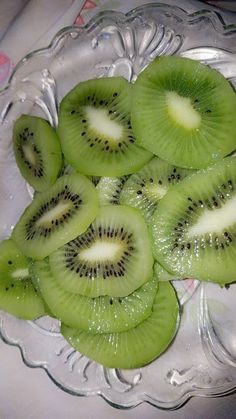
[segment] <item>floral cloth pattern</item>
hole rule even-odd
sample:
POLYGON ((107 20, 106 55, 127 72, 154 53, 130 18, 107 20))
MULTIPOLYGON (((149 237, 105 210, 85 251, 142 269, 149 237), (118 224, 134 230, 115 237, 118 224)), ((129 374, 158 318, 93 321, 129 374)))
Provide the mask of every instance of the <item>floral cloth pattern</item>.
POLYGON ((10 58, 3 52, 0 51, 0 85, 5 82, 8 78, 10 74, 12 66, 13 65, 10 58))
POLYGON ((86 10, 90 10, 95 8, 97 7, 96 3, 91 0, 86 0, 83 6, 74 23, 78 25, 82 25, 86 23, 85 22, 83 15, 86 10))

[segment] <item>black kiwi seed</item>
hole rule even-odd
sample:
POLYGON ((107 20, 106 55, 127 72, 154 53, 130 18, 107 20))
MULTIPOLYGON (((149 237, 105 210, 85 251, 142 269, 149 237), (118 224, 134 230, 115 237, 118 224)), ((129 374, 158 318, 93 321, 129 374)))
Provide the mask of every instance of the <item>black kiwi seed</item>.
POLYGON ((26 239, 29 240, 33 239, 35 235, 42 236, 46 237, 52 234, 58 225, 68 218, 70 218, 73 214, 82 204, 82 200, 78 194, 73 193, 69 191, 67 185, 66 185, 64 189, 59 193, 58 192, 57 197, 53 197, 50 201, 45 203, 39 208, 37 212, 26 225, 26 239), (35 230, 35 224, 45 212, 53 208, 58 204, 61 199, 71 202, 72 206, 67 210, 67 212, 62 214, 59 219, 55 219, 51 221, 51 228, 40 226, 37 227, 37 230, 35 230))
MULTIPOLYGON (((135 143, 130 122, 130 115, 129 96, 124 92, 129 91, 129 85, 123 78, 113 78, 112 84, 109 77, 80 83, 64 98, 60 106, 60 114, 58 130, 61 139, 62 149, 67 161, 80 172, 88 175, 103 176, 120 176, 131 173, 137 164, 140 168, 138 154, 141 150, 135 143), (106 111, 103 117, 107 118, 117 124, 122 128, 117 139, 119 141, 114 141, 112 133, 106 133, 98 127, 93 127, 87 105, 97 111, 101 110, 106 111), (78 93, 78 106, 81 110, 81 119, 71 118, 72 125, 77 129, 72 132, 78 131, 76 142, 73 134, 68 141, 68 134, 64 136, 63 121, 70 118, 70 109, 74 107, 74 102, 70 99, 78 93), (132 151, 134 148, 135 154, 132 159, 130 158, 131 152, 127 154, 127 148, 132 151), (75 147, 80 149, 79 156, 75 157, 75 147), (100 141, 93 141, 94 136, 100 137, 100 141), (81 135, 81 127, 83 132, 86 126, 86 134, 81 135), (92 160, 94 164, 87 164, 92 160), (86 93, 91 91, 91 95, 86 93), (87 140, 92 137, 92 141, 87 140), (106 158, 102 159, 105 154, 106 158), (120 162, 124 162, 124 168, 122 163, 120 162)), ((149 160, 151 156, 146 156, 147 152, 142 150, 142 160, 149 160)), ((71 129, 71 123, 70 125, 69 132, 71 129)))
POLYGON ((134 250, 135 252, 135 244, 130 245, 132 238, 132 234, 128 235, 126 231, 122 227, 115 230, 110 228, 103 228, 99 225, 96 231, 89 229, 87 231, 83 236, 74 240, 66 245, 65 260, 65 264, 67 268, 79 274, 80 273, 85 276, 89 278, 96 278, 97 275, 100 275, 100 269, 103 273, 103 278, 109 277, 114 275, 120 277, 125 275, 125 265, 126 257, 129 257, 134 250), (123 252, 119 259, 119 260, 108 265, 102 262, 91 267, 87 267, 85 263, 82 266, 78 256, 83 249, 86 248, 88 242, 92 245, 96 240, 97 236, 100 239, 106 238, 112 239, 115 237, 123 242, 124 242, 123 248, 124 248, 123 252), (74 252, 76 252, 76 259, 74 256, 74 252))
MULTIPOLYGON (((107 177, 101 178, 99 182, 98 183, 97 188, 99 192, 100 201, 102 205, 113 204, 111 205, 116 205, 120 204, 120 195, 125 184, 129 176, 125 175, 123 176, 118 178, 114 177, 107 177)), ((114 228, 113 230, 113 235, 114 233, 114 228)))
POLYGON ((46 120, 39 117, 28 115, 22 115, 15 121, 13 132, 13 147, 16 161, 22 175, 31 186, 37 191, 43 191, 49 188, 56 180, 61 169, 62 162, 61 149, 58 137, 55 131, 46 120))
POLYGON ((165 160, 177 166, 200 169, 209 166, 210 162, 214 163, 231 153, 235 148, 235 139, 236 121, 232 111, 236 106, 236 99, 234 90, 224 77, 207 66, 193 60, 176 57, 163 57, 161 66, 158 58, 140 74, 134 86, 133 97, 134 108, 132 110, 132 122, 134 133, 138 136, 140 144, 165 160), (189 98, 196 110, 196 115, 203 116, 191 129, 187 128, 185 122, 179 121, 173 109, 173 118, 167 121, 168 129, 162 122, 168 113, 169 105, 163 106, 164 99, 169 90, 189 98), (182 73, 189 84, 187 89, 180 88, 179 79, 182 73), (206 136, 208 140, 208 153, 204 145, 206 136), (224 120, 228 130, 221 129, 224 120), (214 86, 214 97, 213 99, 211 86, 214 86), (192 135, 196 141, 191 145, 192 135), (194 97, 196 89, 198 93, 198 98, 194 97), (212 115, 214 115, 213 121, 210 121, 212 115), (179 126, 175 127, 177 119, 179 126), (224 98, 224 107, 221 99, 224 98), (148 114, 148 121, 145 120, 148 114), (171 136, 170 132, 175 133, 171 136))
MULTIPOLYGON (((95 297, 101 295, 108 295, 109 297, 119 297, 127 296, 140 286, 136 281, 142 281, 147 280, 152 272, 153 259, 149 243, 146 225, 143 219, 139 213, 127 206, 112 206, 106 205, 101 208, 101 212, 90 227, 82 234, 62 247, 58 249, 50 255, 49 262, 53 273, 58 276, 58 280, 63 288, 90 297, 95 297), (148 260, 146 266, 143 262, 148 254, 145 252, 150 252, 150 265, 148 260), (135 268, 137 272, 143 271, 143 275, 136 275, 135 268), (101 247, 101 251, 94 253, 97 247, 101 247), (141 233, 142 242, 138 240, 141 233), (127 214, 133 216, 127 218, 127 214), (108 252, 104 249, 108 248, 108 252), (132 265, 133 269, 129 269, 132 265)), ((110 298, 109 302, 110 306, 114 304, 114 300, 110 298)))

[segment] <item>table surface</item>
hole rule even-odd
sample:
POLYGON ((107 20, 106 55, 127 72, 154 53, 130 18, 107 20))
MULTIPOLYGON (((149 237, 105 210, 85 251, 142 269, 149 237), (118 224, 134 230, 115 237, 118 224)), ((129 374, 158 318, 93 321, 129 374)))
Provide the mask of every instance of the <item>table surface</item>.
MULTIPOLYGON (((236 393, 231 395, 219 398, 194 398, 190 400, 183 406, 179 409, 175 411, 162 411, 146 403, 140 405, 133 409, 125 410, 121 410, 115 409, 106 403, 102 398, 97 396, 85 398, 73 396, 63 391, 56 386, 42 369, 38 368, 29 368, 23 363, 19 349, 8 345, 0 340, 0 419, 64 419, 65 417, 69 419, 97 419, 120 418, 137 419, 141 418, 150 419, 198 419, 202 418, 206 419, 221 418, 232 419, 236 417, 236 393)), ((188 10, 192 11, 202 6, 198 1, 164 1, 166 3, 185 6, 188 10)), ((224 17, 229 22, 236 21, 236 15, 229 14, 224 17)))

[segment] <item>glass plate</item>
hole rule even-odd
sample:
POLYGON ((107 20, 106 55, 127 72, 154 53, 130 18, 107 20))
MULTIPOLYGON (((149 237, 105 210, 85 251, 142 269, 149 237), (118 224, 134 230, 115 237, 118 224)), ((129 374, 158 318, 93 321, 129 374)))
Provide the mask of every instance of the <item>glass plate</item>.
MULTIPOLYGON (((138 74, 155 56, 166 54, 176 54, 200 60, 222 72, 235 87, 236 83, 236 25, 226 26, 221 16, 213 11, 200 11, 189 15, 182 9, 161 4, 142 6, 126 15, 115 12, 104 12, 99 14, 83 28, 69 27, 60 31, 48 48, 32 52, 17 65, 8 85, 0 95, 0 239, 9 236, 15 223, 32 196, 32 191, 20 176, 13 157, 11 138, 13 121, 22 113, 29 113, 46 117, 54 127, 57 123, 57 106, 63 96, 78 82, 90 78, 121 75, 133 82, 138 74)), ((25 363, 30 366, 43 368, 57 385, 72 394, 88 396, 98 394, 116 407, 132 407, 144 401, 165 409, 177 408, 191 396, 213 396, 227 394, 236 388, 236 319, 235 314, 236 284, 225 290, 214 284, 199 284, 197 280, 174 281, 181 304, 181 318, 180 327, 174 342, 162 356, 144 368, 126 371, 104 368, 76 352, 60 335, 58 322, 46 316, 34 322, 20 320, 0 311, 0 327, 2 338, 8 343, 19 347, 25 363)))

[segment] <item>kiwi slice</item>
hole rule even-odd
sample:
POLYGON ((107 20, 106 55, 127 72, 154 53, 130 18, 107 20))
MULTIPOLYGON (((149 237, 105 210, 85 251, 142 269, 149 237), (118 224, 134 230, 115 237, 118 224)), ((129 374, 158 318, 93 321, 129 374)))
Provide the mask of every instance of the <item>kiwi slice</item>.
MULTIPOLYGON (((160 281, 170 281, 178 279, 173 273, 171 273, 164 268, 161 264, 156 261, 154 264, 154 271, 155 275, 159 282, 160 281)), ((183 279, 182 277, 181 279, 183 279)))
POLYGON ((120 195, 123 188, 125 184, 129 177, 128 175, 125 175, 121 177, 102 177, 98 183, 96 188, 97 188, 99 195, 99 200, 102 206, 103 205, 119 205, 120 203, 120 195))
POLYGON ((21 115, 14 124, 13 135, 13 145, 16 162, 22 175, 33 188, 38 191, 43 191, 49 188, 56 180, 60 172, 62 165, 62 156, 60 142, 55 130, 51 127, 47 121, 39 117, 28 115, 21 115))
POLYGON ((33 272, 43 297, 54 316, 70 327, 77 328, 95 333, 103 333, 118 332, 130 329, 148 317, 151 313, 154 299, 158 284, 155 278, 148 282, 128 296, 124 297, 111 297, 105 296, 94 298, 87 297, 72 293, 63 289, 57 281, 52 273, 47 259, 33 263, 33 272))
POLYGON ((16 244, 26 256, 32 257, 34 259, 42 259, 58 248, 74 238, 78 235, 83 233, 96 216, 98 211, 98 198, 96 189, 92 182, 83 175, 77 174, 73 174, 60 177, 51 188, 44 192, 38 193, 32 203, 28 206, 13 230, 12 237, 16 244))
POLYGON ((236 157, 228 157, 222 161, 198 172, 172 187, 160 202, 152 218, 152 226, 153 248, 155 257, 164 267, 180 277, 191 277, 201 280, 217 282, 223 284, 235 281, 236 277, 236 157))
POLYGON ((124 78, 119 77, 115 78, 105 78, 83 82, 78 85, 64 97, 60 105, 58 131, 61 141, 63 152, 68 162, 80 172, 87 175, 104 176, 121 176, 126 174, 133 173, 145 164, 151 158, 152 154, 136 144, 136 140, 133 134, 130 122, 131 92, 132 87, 124 78))
POLYGON ((75 173, 77 173, 74 168, 65 162, 64 163, 61 170, 60 175, 60 176, 69 175, 75 173))
POLYGON ((139 211, 127 206, 112 206, 108 205, 102 207, 97 217, 86 232, 58 249, 50 255, 49 259, 52 272, 60 283, 62 287, 70 291, 91 297, 97 297, 101 295, 108 295, 112 297, 122 297, 131 293, 150 279, 152 275, 153 260, 150 237, 144 220, 139 211))
POLYGON ((192 172, 191 170, 176 167, 163 160, 156 157, 148 163, 138 172, 130 176, 122 188, 120 195, 120 203, 132 206, 140 209, 146 221, 149 221, 157 206, 159 201, 166 193, 171 185, 177 183, 192 172))
POLYGON ((44 302, 32 283, 29 271, 29 267, 30 263, 29 259, 24 256, 11 239, 6 239, 0 243, 0 309, 8 312, 20 318, 30 320, 35 319, 45 314, 44 302))
POLYGON ((179 307, 175 292, 171 284, 167 282, 161 282, 156 293, 151 315, 145 320, 135 327, 127 331, 118 333, 94 334, 77 329, 69 328, 62 324, 61 329, 61 333, 76 350, 108 368, 119 368, 126 369, 142 367, 150 362, 164 352, 173 339, 177 330, 179 314, 179 307))
POLYGON ((92 182, 95 186, 97 186, 101 178, 102 177, 96 176, 88 176, 88 177, 92 182))
POLYGON ((155 154, 175 165, 188 168, 203 168, 220 160, 235 149, 236 127, 235 111, 236 107, 236 95, 233 89, 226 79, 218 72, 205 65, 193 60, 174 56, 161 57, 153 61, 138 77, 133 90, 133 101, 131 115, 132 127, 138 141, 141 145, 155 154))

